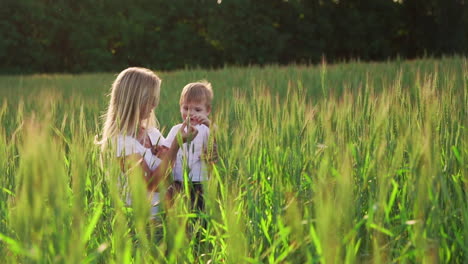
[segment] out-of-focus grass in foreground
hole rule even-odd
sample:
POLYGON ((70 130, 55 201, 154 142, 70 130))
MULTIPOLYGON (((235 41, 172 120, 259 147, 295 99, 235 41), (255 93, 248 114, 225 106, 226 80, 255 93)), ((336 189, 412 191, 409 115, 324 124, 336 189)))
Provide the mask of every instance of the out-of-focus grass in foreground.
POLYGON ((100 117, 105 111, 110 86, 116 74, 0 76, 0 255, 6 263, 140 263, 144 262, 179 263, 460 263, 468 262, 468 150, 467 146, 468 104, 468 65, 465 58, 456 58, 378 63, 352 63, 335 65, 233 68, 157 73, 163 78, 161 101, 156 113, 164 131, 179 121, 178 98, 182 87, 189 82, 207 78, 214 85, 215 99, 212 118, 218 127, 217 138, 220 159, 206 187, 206 212, 199 216, 188 210, 182 198, 157 221, 149 221, 144 187, 137 173, 129 176, 135 199, 133 208, 126 208, 118 189, 120 170, 110 153, 101 153, 94 141, 101 128, 100 117))

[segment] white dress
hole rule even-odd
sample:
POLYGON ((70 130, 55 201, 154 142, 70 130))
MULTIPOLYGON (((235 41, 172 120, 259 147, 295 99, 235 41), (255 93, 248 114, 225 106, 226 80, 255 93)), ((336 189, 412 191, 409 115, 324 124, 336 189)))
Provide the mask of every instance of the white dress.
MULTIPOLYGON (((128 136, 119 135, 117 138, 117 157, 121 157, 130 155, 134 154, 138 154, 142 156, 147 164, 150 170, 153 171, 158 167, 161 162, 159 158, 152 154, 151 149, 145 147, 139 142, 135 138, 128 136)), ((164 142, 164 138, 158 129, 154 128, 148 128, 148 134, 152 145, 160 145, 164 142)), ((158 213, 159 196, 159 192, 148 192, 148 197, 151 201, 151 215, 154 216, 158 213)), ((128 186, 126 181, 122 185, 126 199, 127 205, 131 205, 132 201, 128 186)))

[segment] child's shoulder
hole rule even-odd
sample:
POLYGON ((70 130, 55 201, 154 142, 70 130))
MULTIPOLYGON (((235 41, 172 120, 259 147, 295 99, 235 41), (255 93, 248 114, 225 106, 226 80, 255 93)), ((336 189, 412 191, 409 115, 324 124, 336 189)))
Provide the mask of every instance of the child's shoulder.
POLYGON ((116 139, 116 143, 117 147, 116 152, 117 150, 117 157, 126 156, 131 154, 138 153, 141 151, 141 146, 138 141, 134 138, 130 136, 120 135, 118 135, 116 139))
POLYGON ((136 139, 130 136, 120 134, 118 135, 117 136, 115 140, 116 140, 117 146, 121 145, 125 145, 134 144, 138 142, 136 139))

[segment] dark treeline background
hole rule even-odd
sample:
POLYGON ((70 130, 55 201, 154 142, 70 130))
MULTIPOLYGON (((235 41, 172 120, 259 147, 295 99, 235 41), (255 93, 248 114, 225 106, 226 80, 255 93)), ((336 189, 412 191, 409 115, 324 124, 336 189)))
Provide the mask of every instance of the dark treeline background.
POLYGON ((225 65, 238 65, 280 63, 317 63, 324 55, 328 61, 339 61, 351 59, 372 60, 384 60, 397 57, 412 58, 428 55, 435 56, 468 53, 468 5, 463 0, 228 0, 117 0, 0 0, 0 73, 111 71, 118 71, 127 66, 142 66, 160 70, 168 70, 189 67, 217 67, 225 65))

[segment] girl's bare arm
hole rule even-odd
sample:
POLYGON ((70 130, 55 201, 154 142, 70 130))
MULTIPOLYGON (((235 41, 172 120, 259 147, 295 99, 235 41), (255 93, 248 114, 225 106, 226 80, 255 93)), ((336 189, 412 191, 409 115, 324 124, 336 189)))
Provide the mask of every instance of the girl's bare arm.
MULTIPOLYGON (((170 173, 176 158, 179 147, 179 143, 175 139, 171 145, 169 149, 161 157, 161 162, 157 168, 152 172, 144 159, 140 154, 135 154, 129 155, 122 159, 121 158, 121 162, 122 170, 128 172, 138 167, 140 167, 143 173, 144 178, 147 183, 148 190, 152 190, 153 191, 157 190, 158 186, 162 181, 166 181, 168 176, 170 173)), ((184 123, 181 128, 179 133, 180 133, 183 142, 186 142, 188 139, 193 138, 198 134, 198 130, 191 125, 187 132, 184 131, 186 124, 184 123)))

